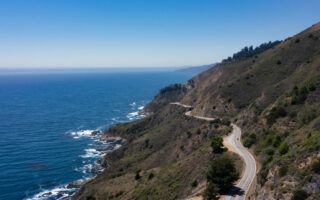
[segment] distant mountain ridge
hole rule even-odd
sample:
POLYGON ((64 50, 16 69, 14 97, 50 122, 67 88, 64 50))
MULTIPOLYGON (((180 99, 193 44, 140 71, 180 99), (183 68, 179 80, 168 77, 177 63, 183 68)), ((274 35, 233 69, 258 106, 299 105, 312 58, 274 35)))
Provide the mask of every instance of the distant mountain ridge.
POLYGON ((190 73, 195 74, 195 75, 207 70, 214 67, 215 65, 216 67, 216 63, 212 64, 210 64, 198 66, 193 66, 183 67, 176 70, 178 72, 190 73))

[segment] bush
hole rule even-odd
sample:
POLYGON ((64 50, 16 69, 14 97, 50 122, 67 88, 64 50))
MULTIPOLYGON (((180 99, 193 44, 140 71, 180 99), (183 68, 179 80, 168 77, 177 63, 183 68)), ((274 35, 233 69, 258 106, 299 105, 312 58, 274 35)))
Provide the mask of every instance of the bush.
POLYGON ((211 146, 213 150, 214 153, 220 153, 222 152, 223 142, 223 138, 220 136, 213 136, 211 139, 211 146))
POLYGON ((203 195, 204 199, 209 200, 217 200, 219 199, 218 194, 219 196, 219 189, 217 185, 213 183, 209 182, 207 188, 205 190, 203 195))
POLYGON ((218 188, 219 193, 225 192, 229 190, 233 185, 235 181, 239 179, 239 174, 236 168, 234 161, 227 155, 223 155, 218 157, 211 161, 210 167, 207 176, 207 182, 210 183, 214 185, 218 188))
POLYGON ((222 119, 221 122, 221 124, 226 126, 230 126, 231 123, 230 120, 226 119, 222 119))
POLYGON ((286 143, 282 143, 279 147, 279 153, 282 155, 286 154, 288 152, 289 148, 288 144, 286 143))
POLYGON ((302 109, 299 114, 298 117, 301 123, 301 125, 305 125, 312 121, 313 120, 318 116, 317 110, 314 108, 307 107, 307 108, 302 109))
POLYGON ((148 180, 151 180, 155 175, 151 172, 148 177, 148 180))
MULTIPOLYGON (((300 104, 304 103, 304 102, 306 99, 309 92, 309 91, 313 91, 308 89, 308 87, 304 86, 303 86, 300 88, 299 88, 296 86, 295 86, 292 92, 291 99, 291 103, 292 105, 296 104, 300 104)), ((310 89, 313 89, 312 85, 310 89)))
POLYGON ((141 178, 140 173, 141 170, 137 170, 135 176, 135 180, 139 180, 141 178))
POLYGON ((256 134, 250 134, 249 136, 245 138, 243 143, 245 147, 249 148, 254 144, 256 143, 257 139, 256 134))
POLYGON ((267 179, 267 176, 269 172, 269 167, 268 169, 267 165, 264 164, 258 174, 258 180, 259 184, 261 184, 263 186, 267 179))
POLYGON ((114 197, 117 197, 115 198, 122 196, 124 193, 124 191, 120 191, 116 193, 114 197))
POLYGON ((172 84, 164 88, 160 89, 159 93, 162 94, 173 91, 179 91, 177 90, 181 91, 185 91, 187 90, 185 85, 181 84, 172 84))
POLYGON ((313 83, 309 83, 308 86, 308 90, 311 91, 315 91, 316 89, 316 85, 313 83))
POLYGON ((292 200, 304 200, 308 198, 309 194, 305 191, 301 189, 297 189, 299 190, 295 190, 293 194, 292 200))
POLYGON ((281 166, 279 169, 279 176, 282 177, 286 175, 288 171, 288 167, 286 166, 281 166))
POLYGON ((191 187, 193 187, 193 188, 198 186, 198 184, 197 180, 195 180, 191 183, 191 187))
POLYGON ((311 165, 311 170, 316 173, 319 174, 320 174, 320 159, 317 159, 313 161, 311 165))
POLYGON ((264 151, 265 154, 270 156, 274 155, 274 149, 270 148, 266 148, 264 151))
POLYGON ((272 108, 266 117, 267 121, 267 123, 271 125, 272 124, 280 117, 284 117, 288 114, 287 113, 284 107, 280 106, 276 106, 272 108))
POLYGON ((276 135, 273 140, 272 146, 273 145, 275 147, 277 147, 281 144, 282 140, 281 136, 277 135, 276 135))
POLYGON ((187 138, 191 138, 192 137, 192 133, 189 131, 187 131, 187 138))
POLYGON ((221 123, 221 120, 218 118, 213 120, 209 123, 213 124, 217 124, 221 123))

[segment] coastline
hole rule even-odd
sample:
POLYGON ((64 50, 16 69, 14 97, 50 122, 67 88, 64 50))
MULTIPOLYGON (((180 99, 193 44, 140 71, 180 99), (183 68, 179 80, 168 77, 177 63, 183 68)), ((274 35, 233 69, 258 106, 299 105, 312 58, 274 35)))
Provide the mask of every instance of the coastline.
MULTIPOLYGON (((100 130, 100 128, 93 130, 82 130, 78 131, 66 132, 76 140, 82 137, 86 137, 90 138, 95 143, 99 143, 98 148, 94 148, 84 149, 86 154, 79 156, 83 158, 89 158, 94 157, 98 158, 91 164, 85 165, 76 170, 84 171, 86 170, 90 172, 93 176, 86 178, 79 179, 63 185, 60 185, 51 189, 48 189, 33 195, 34 196, 23 198, 26 200, 40 200, 49 198, 64 199, 71 198, 78 192, 81 187, 87 183, 95 178, 105 170, 109 166, 106 162, 105 157, 109 154, 119 149, 126 144, 127 140, 119 136, 114 135, 110 134, 109 130, 115 125, 133 122, 142 118, 146 117, 146 113, 143 110, 146 104, 138 106, 136 110, 127 114, 126 115, 127 120, 118 122, 109 126, 105 131, 100 130)), ((132 106, 136 106, 136 102, 134 102, 129 105, 132 106)))

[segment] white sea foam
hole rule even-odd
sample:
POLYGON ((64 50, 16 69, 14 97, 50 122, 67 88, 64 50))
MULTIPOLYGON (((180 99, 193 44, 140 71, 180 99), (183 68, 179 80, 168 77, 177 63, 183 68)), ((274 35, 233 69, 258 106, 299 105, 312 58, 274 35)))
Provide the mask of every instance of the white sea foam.
POLYGON ((85 149, 86 154, 85 152, 85 154, 80 156, 80 157, 85 158, 91 158, 100 157, 104 155, 104 152, 98 151, 96 149, 90 148, 89 149, 85 149))
POLYGON ((115 150, 119 149, 122 145, 121 144, 117 144, 115 145, 113 150, 115 150))
POLYGON ((70 133, 73 137, 74 139, 78 139, 82 137, 91 137, 93 132, 95 131, 93 130, 81 130, 79 131, 74 131, 70 133))
POLYGON ((122 120, 118 117, 116 118, 112 118, 111 120, 116 123, 125 123, 126 121, 127 120, 122 120))
POLYGON ((130 117, 134 117, 139 115, 139 112, 137 111, 133 112, 128 113, 128 115, 126 116, 130 117))
MULTIPOLYGON (((86 130, 84 129, 76 131, 72 131, 68 132, 74 139, 78 139, 84 137, 92 138, 94 142, 87 145, 91 148, 84 149, 85 153, 79 157, 84 158, 82 162, 83 166, 74 169, 82 173, 84 179, 79 180, 77 181, 82 181, 86 180, 91 179, 98 173, 103 171, 104 169, 97 160, 105 155, 109 152, 119 149, 122 145, 108 141, 104 141, 100 140, 99 133, 101 133, 104 127, 101 127, 96 130, 86 130)), ((50 190, 44 190, 30 198, 27 200, 39 200, 56 199, 61 200, 69 197, 74 194, 78 190, 73 186, 70 187, 73 184, 67 185, 59 186, 50 190)), ((145 117, 140 111, 145 107, 140 105, 135 102, 130 104, 132 112, 128 113, 127 117, 130 121, 138 119, 145 117)), ((112 118, 112 121, 119 123, 120 122, 126 122, 127 120, 116 117, 118 118, 112 118)))
POLYGON ((94 167, 93 164, 87 164, 83 165, 83 166, 79 168, 75 168, 76 171, 81 172, 85 175, 85 174, 92 173, 93 167, 94 167))
POLYGON ((67 185, 62 185, 64 186, 59 186, 54 188, 50 190, 45 190, 39 193, 34 195, 34 196, 24 199, 26 200, 38 200, 55 199, 60 200, 65 198, 69 196, 74 193, 76 189, 74 188, 68 188, 67 185))
POLYGON ((146 116, 138 111, 135 111, 133 112, 128 113, 127 118, 131 121, 143 118, 144 117, 146 116))

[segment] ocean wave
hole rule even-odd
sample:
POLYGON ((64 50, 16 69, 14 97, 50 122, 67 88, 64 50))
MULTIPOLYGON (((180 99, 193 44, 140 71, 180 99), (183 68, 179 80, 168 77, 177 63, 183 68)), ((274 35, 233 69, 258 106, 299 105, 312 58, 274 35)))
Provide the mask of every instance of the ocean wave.
POLYGON ((146 116, 139 111, 135 111, 133 112, 128 113, 127 118, 131 121, 140 119, 146 116))
POLYGON ((80 130, 78 131, 73 131, 69 132, 71 136, 75 139, 78 139, 84 137, 95 137, 100 133, 102 132, 99 130, 80 130))
POLYGON ((25 198, 25 200, 41 200, 54 199, 61 200, 66 198, 73 194, 76 190, 76 188, 71 188, 67 186, 69 185, 63 185, 54 188, 50 190, 45 190, 31 197, 25 198))
POLYGON ((94 165, 92 164, 87 164, 83 165, 83 166, 79 168, 75 168, 76 171, 80 172, 85 175, 88 174, 92 173, 93 171, 93 169, 94 165))
POLYGON ((79 131, 75 131, 70 133, 73 137, 74 139, 78 139, 82 137, 90 137, 92 136, 92 132, 95 130, 81 130, 79 131))
POLYGON ((97 149, 90 148, 89 149, 85 149, 85 154, 80 156, 80 157, 85 158, 95 158, 104 156, 105 153, 101 151, 95 150, 97 149))
MULTIPOLYGON (((110 119, 112 120, 112 121, 116 123, 124 123, 127 121, 125 120, 124 120, 119 117, 115 117, 110 119)), ((113 122, 112 124, 114 124, 113 122)))
POLYGON ((134 111, 136 112, 132 112, 128 113, 127 117, 135 117, 139 115, 139 111, 134 111))

